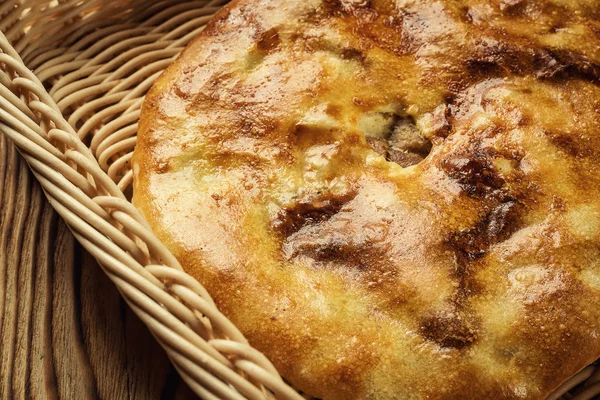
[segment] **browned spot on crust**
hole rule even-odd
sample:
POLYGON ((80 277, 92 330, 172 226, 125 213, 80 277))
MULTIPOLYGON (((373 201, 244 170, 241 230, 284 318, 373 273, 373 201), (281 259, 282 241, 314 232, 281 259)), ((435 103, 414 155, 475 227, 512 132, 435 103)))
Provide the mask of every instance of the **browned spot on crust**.
POLYGON ((491 162, 491 157, 481 152, 470 153, 453 155, 441 161, 441 167, 451 178, 455 179, 466 193, 471 196, 478 197, 488 195, 495 190, 499 189, 503 186, 504 181, 494 168, 491 162))
POLYGON ((572 135, 560 133, 547 133, 551 143, 573 157, 592 157, 596 155, 592 146, 590 146, 590 143, 585 143, 584 139, 578 139, 573 137, 572 135))
POLYGON ((421 334, 428 340, 435 342, 440 346, 446 348, 462 349, 475 343, 477 339, 477 326, 478 324, 474 318, 468 314, 454 310, 440 312, 434 315, 424 318, 420 327, 421 334))
MULTIPOLYGON (((481 268, 477 266, 478 261, 485 255, 490 247, 497 243, 503 242, 515 232, 520 225, 520 216, 523 206, 513 197, 506 195, 500 200, 496 200, 492 197, 487 200, 493 204, 479 221, 472 227, 458 231, 450 235, 445 242, 445 246, 449 248, 455 255, 455 265, 450 274, 457 282, 457 287, 453 299, 459 309, 463 309, 469 298, 482 291, 481 285, 475 278, 475 271, 481 268)), ((495 196, 501 196, 498 192, 495 196)))
POLYGON ((377 231, 373 236, 372 232, 356 231, 364 228, 353 225, 348 219, 338 219, 334 221, 330 219, 321 225, 312 225, 289 236, 283 243, 284 253, 288 259, 301 256, 308 257, 323 266, 334 266, 341 265, 347 268, 369 269, 375 268, 376 260, 381 254, 381 249, 377 247, 377 242, 386 236, 386 225, 377 226, 377 231))
POLYGON ((341 54, 341 58, 345 59, 346 60, 356 60, 361 62, 361 63, 365 61, 365 54, 359 50, 357 49, 351 48, 347 48, 342 50, 341 54))
POLYGON ((343 196, 334 196, 330 194, 324 194, 320 193, 315 195, 311 198, 305 198, 300 200, 292 207, 287 207, 280 210, 276 218, 272 223, 272 227, 286 237, 296 232, 306 225, 313 225, 325 221, 335 214, 337 214, 346 203, 353 198, 354 194, 350 192, 343 196))
POLYGON ((501 3, 500 8, 505 14, 509 16, 516 17, 524 16, 528 14, 528 9, 530 2, 523 0, 505 0, 501 3))
POLYGON ((277 28, 272 28, 261 34, 260 39, 256 43, 257 49, 264 52, 269 52, 277 48, 280 43, 279 34, 277 28))
POLYGON ((591 61, 587 57, 572 52, 556 49, 546 50, 546 57, 539 59, 536 64, 537 76, 543 78, 557 77, 555 78, 565 79, 569 77, 578 77, 597 82, 600 77, 600 65, 591 61))
POLYGON ((320 268, 324 267, 329 268, 341 267, 345 269, 361 270, 368 275, 377 275, 390 261, 387 257, 387 239, 389 235, 391 221, 370 217, 366 221, 362 218, 360 208, 356 210, 354 201, 348 201, 343 207, 339 208, 335 214, 326 216, 321 222, 302 225, 297 231, 284 238, 282 245, 284 257, 288 259, 301 258, 316 267, 320 268))
POLYGON ((507 196, 496 205, 477 222, 473 227, 457 232, 447 239, 449 246, 460 254, 459 258, 468 261, 472 261, 484 255, 487 249, 492 245, 504 240, 518 228, 518 217, 520 205, 516 199, 507 196))

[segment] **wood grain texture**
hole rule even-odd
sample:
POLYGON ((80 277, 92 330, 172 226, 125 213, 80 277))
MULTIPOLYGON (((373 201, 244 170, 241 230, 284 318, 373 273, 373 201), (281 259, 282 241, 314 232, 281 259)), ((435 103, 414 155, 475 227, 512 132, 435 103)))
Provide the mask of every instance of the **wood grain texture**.
POLYGON ((112 284, 91 256, 78 245, 66 226, 47 202, 40 187, 17 152, 4 136, 0 134, 0 399, 193 399, 194 395, 181 380, 160 347, 142 323, 125 304, 112 284))

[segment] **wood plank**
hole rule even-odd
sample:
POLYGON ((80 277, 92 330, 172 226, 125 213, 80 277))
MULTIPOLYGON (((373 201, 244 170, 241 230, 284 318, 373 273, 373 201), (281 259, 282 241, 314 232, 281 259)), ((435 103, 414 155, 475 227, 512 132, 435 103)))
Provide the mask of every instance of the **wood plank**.
POLYGON ((46 200, 40 187, 17 152, 4 136, 0 135, 0 399, 33 399, 193 399, 193 395, 170 364, 165 354, 142 323, 125 304, 115 288, 92 257, 78 245, 64 223, 56 214, 46 200))

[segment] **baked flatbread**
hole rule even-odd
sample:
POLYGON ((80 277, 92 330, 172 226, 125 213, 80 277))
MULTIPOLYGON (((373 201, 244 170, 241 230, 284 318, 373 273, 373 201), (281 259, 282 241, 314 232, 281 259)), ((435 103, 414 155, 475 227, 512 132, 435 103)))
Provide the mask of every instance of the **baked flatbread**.
POLYGON ((458 1, 410 0, 239 0, 228 5, 157 81, 144 103, 133 164, 135 175, 134 200, 158 235, 188 271, 207 287, 219 307, 295 386, 322 399, 541 399, 600 355, 600 2, 593 0, 466 0, 458 1))

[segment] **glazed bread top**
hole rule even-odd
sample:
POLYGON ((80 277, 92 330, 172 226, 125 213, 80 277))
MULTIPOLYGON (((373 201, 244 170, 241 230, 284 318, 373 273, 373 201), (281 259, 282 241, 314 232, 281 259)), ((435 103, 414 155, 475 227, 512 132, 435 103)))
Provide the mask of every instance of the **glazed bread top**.
POLYGON ((413 0, 238 0, 227 6, 157 81, 144 103, 133 164, 135 176, 134 200, 160 238, 180 260, 185 269, 206 286, 219 307, 295 386, 322 399, 541 399, 600 354, 600 2, 593 0, 467 0, 457 1, 413 0))

